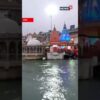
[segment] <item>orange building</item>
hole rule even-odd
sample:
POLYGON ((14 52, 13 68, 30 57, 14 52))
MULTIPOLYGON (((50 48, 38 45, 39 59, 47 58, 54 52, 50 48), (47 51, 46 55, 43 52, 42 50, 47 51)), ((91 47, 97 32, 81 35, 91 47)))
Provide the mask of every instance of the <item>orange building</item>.
POLYGON ((58 32, 57 33, 55 26, 54 28, 50 35, 50 45, 58 44, 57 45, 59 44, 59 36, 60 36, 58 32))

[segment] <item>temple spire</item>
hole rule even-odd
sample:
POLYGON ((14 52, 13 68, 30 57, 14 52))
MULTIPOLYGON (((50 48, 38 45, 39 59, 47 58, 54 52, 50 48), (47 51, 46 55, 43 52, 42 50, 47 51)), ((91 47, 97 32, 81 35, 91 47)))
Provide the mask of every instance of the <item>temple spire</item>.
POLYGON ((56 31, 55 24, 53 30, 56 31))
POLYGON ((63 29, 66 29, 66 25, 64 21, 64 25, 63 29))

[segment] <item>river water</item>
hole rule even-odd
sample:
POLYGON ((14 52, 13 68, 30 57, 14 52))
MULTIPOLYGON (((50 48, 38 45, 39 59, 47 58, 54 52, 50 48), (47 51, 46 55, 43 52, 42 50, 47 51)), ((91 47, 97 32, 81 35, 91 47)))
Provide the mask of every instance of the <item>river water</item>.
POLYGON ((22 100, 78 100, 78 61, 76 60, 51 60, 45 61, 39 60, 36 60, 32 61, 23 61, 22 80, 22 100))

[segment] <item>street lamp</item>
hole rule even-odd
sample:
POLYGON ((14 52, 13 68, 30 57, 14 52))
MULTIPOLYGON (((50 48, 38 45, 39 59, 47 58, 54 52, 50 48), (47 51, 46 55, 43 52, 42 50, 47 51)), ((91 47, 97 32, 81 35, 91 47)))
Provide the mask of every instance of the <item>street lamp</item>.
POLYGON ((58 11, 57 6, 53 4, 49 5, 45 8, 45 10, 47 15, 50 16, 51 22, 51 31, 52 29, 52 16, 56 15, 58 11))

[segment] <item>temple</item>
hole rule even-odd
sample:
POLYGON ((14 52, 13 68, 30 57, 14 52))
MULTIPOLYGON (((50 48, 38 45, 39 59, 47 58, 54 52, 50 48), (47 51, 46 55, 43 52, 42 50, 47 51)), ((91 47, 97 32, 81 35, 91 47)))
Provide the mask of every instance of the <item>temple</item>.
POLYGON ((56 31, 55 25, 54 28, 50 35, 50 45, 59 44, 59 38, 60 34, 56 31))
POLYGON ((71 39, 68 31, 66 27, 66 24, 64 24, 64 26, 59 40, 61 41, 59 42, 69 42, 71 39))
POLYGON ((50 45, 56 45, 54 44, 61 46, 65 46, 69 43, 67 42, 70 42, 71 38, 69 33, 66 27, 66 25, 65 23, 63 29, 61 33, 57 32, 55 26, 54 27, 54 28, 50 35, 50 45))

